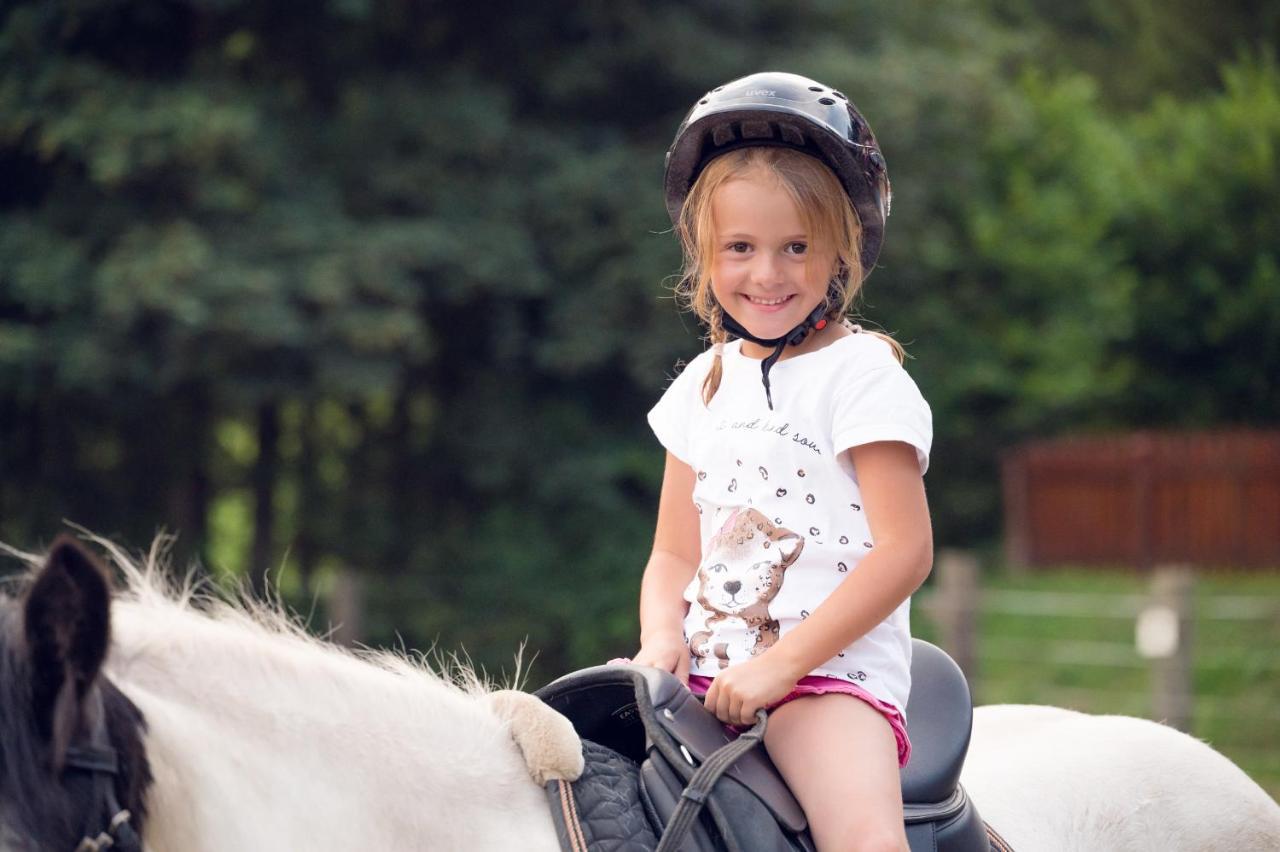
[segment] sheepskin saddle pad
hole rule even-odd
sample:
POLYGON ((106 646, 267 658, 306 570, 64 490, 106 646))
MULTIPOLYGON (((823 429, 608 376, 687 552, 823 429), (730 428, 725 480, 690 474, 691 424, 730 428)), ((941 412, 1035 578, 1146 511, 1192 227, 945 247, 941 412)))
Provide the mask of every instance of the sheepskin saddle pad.
MULTIPOLYGON (((790 852, 814 849, 803 811, 766 754, 762 741, 767 719, 762 711, 754 728, 736 738, 670 673, 629 664, 588 668, 559 678, 535 694, 570 720, 583 742, 585 770, 576 781, 550 780, 545 786, 562 848, 568 852, 720 852, 790 852)), ((913 640, 913 687, 905 713, 914 751, 902 774, 906 831, 912 852, 987 852, 992 848, 986 827, 958 782, 971 731, 972 705, 967 683, 956 664, 941 650, 921 640, 913 640)))

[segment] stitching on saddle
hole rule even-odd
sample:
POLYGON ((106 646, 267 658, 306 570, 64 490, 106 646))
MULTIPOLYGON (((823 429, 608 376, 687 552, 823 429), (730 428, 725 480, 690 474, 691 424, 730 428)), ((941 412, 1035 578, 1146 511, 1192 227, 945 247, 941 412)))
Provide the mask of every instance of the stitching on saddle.
POLYGON ((1013 852, 1012 848, 989 824, 984 821, 983 823, 990 843, 995 852, 1013 852))

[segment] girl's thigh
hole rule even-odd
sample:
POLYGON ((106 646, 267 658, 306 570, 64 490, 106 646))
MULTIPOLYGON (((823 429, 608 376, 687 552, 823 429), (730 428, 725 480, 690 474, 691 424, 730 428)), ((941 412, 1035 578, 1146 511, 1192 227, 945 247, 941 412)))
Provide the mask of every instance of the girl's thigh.
POLYGON ((773 710, 764 739, 770 756, 804 809, 819 849, 862 847, 864 839, 870 847, 881 848, 898 837, 905 844, 897 739, 888 721, 874 707, 851 695, 830 693, 800 697, 773 710))

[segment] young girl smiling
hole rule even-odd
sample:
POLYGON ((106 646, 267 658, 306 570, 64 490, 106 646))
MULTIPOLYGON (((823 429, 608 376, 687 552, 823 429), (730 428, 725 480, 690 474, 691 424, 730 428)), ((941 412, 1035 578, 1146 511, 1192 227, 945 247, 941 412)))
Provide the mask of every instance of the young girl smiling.
POLYGON ((705 95, 683 121, 667 158, 666 199, 685 252, 685 274, 678 293, 706 326, 712 347, 690 362, 650 413, 650 424, 668 452, 654 544, 641 588, 641 647, 633 661, 675 672, 728 724, 749 724, 760 707, 771 711, 765 742, 771 757, 803 806, 819 849, 906 849, 899 771, 911 753, 903 713, 910 686, 909 597, 931 570, 932 538, 923 482, 932 436, 930 409, 901 365, 903 354, 896 341, 851 324, 845 317, 879 251, 891 195, 884 161, 870 128, 843 94, 796 74, 764 73, 733 81, 705 95))

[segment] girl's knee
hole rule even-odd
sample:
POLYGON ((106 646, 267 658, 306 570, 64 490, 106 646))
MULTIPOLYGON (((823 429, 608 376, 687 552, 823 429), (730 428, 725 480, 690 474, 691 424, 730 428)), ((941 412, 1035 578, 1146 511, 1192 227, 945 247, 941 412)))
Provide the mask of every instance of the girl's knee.
POLYGON ((867 837, 865 843, 856 847, 862 852, 910 852, 903 827, 899 824, 894 830, 867 837))
POLYGON ((903 827, 900 823, 895 827, 868 831, 866 826, 856 829, 852 827, 846 828, 842 834, 824 837, 815 837, 819 852, 910 852, 903 827))

